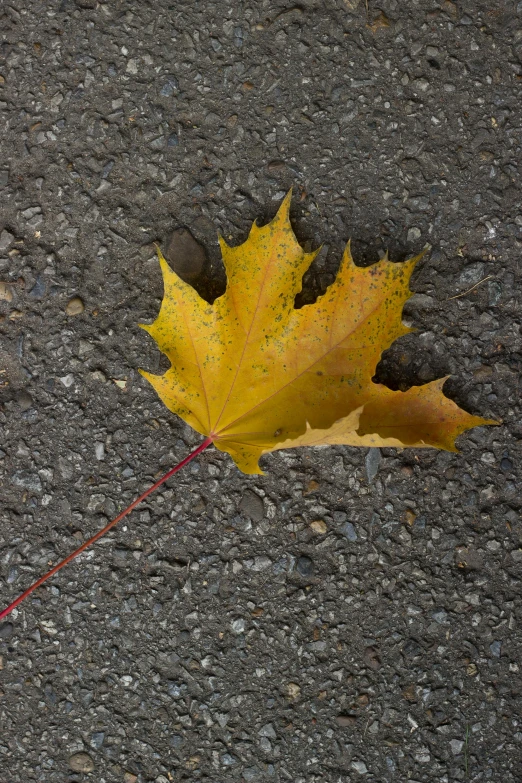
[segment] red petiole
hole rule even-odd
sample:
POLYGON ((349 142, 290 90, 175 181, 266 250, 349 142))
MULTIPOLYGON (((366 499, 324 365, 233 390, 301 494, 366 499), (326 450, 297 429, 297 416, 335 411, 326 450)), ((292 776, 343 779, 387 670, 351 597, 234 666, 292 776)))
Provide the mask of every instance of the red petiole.
POLYGON ((112 528, 140 504, 144 500, 163 484, 172 476, 191 461, 213 442, 212 437, 208 437, 192 452, 178 464, 170 470, 154 484, 136 499, 124 510, 103 528, 74 551, 33 584, 6 608, 0 614, 0 622, 8 615, 34 591, 51 577, 107 533, 112 528))

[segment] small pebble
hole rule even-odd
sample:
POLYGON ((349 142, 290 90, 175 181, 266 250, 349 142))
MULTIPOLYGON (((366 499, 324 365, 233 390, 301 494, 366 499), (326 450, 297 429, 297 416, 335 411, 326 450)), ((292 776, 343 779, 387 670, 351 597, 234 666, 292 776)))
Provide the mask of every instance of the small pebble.
POLYGON ((377 474, 378 472, 382 457, 381 456, 381 452, 379 448, 370 448, 366 456, 365 464, 366 468, 367 478, 368 482, 371 483, 377 474))
POLYGON ((103 744, 105 736, 105 732, 97 732, 92 735, 90 743, 91 747, 96 749, 100 749, 103 744))
POLYGON ((347 520, 340 529, 340 533, 346 538, 350 541, 353 542, 357 541, 358 535, 353 524, 347 520))
POLYGON ((67 315, 72 316, 79 315, 85 310, 83 301, 78 297, 73 297, 68 303, 65 310, 67 315))
POLYGON ((23 390, 17 394, 16 400, 19 406, 22 411, 26 411, 30 409, 33 405, 33 401, 31 395, 27 391, 23 390))
POLYGON ((513 462, 507 457, 502 458, 502 459, 500 463, 500 467, 503 472, 509 472, 513 470, 513 462))
POLYGON ((494 641, 490 646, 490 650, 492 655, 495 657, 499 658, 501 655, 502 642, 500 641, 494 641))
POLYGON ((323 535, 327 532, 327 527, 326 523, 322 520, 315 520, 310 523, 310 527, 314 532, 318 534, 323 535))
POLYGON ((94 771, 94 763, 91 757, 87 754, 83 752, 80 752, 75 754, 69 758, 69 766, 73 771, 77 772, 88 773, 94 771))
POLYGON ((181 747, 183 743, 183 739, 182 735, 178 734, 173 734, 169 739, 169 743, 172 747, 177 748, 181 747))
POLYGON ((432 617, 435 621, 436 623, 441 624, 445 624, 445 623, 447 619, 447 612, 444 610, 439 610, 437 611, 432 613, 432 617))
POLYGON ((307 485, 305 490, 304 490, 303 494, 306 495, 317 490, 318 489, 320 485, 319 484, 316 480, 310 480, 307 485))
POLYGON ((9 622, 5 622, 0 624, 0 639, 6 639, 10 638, 13 632, 14 628, 13 624, 9 622))
POLYGON ((176 77, 168 77, 165 83, 162 87, 160 91, 161 96, 166 97, 171 97, 174 92, 178 89, 178 83, 176 77))
POLYGON ((416 519, 416 515, 411 509, 407 509, 404 513, 404 521, 411 527, 414 523, 416 519))
POLYGON ((244 493, 239 505, 239 509, 242 514, 250 518, 252 521, 259 522, 264 518, 265 513, 263 500, 254 492, 250 490, 246 490, 244 493))
POLYGON ((296 683, 290 682, 284 686, 283 690, 284 694, 288 699, 295 700, 300 696, 301 690, 300 686, 296 683))
POLYGON ((0 252, 4 252, 10 245, 14 241, 14 237, 11 233, 4 229, 0 234, 0 252))
POLYGON ((36 279, 35 283, 32 289, 28 292, 28 296, 38 300, 42 299, 45 293, 46 287, 45 280, 40 274, 36 279))
POLYGON ((261 728, 258 732, 259 736, 266 737, 270 739, 276 739, 277 735, 274 727, 272 723, 267 723, 261 727, 261 728))
POLYGON ((309 577, 313 575, 314 571, 314 564, 310 557, 302 556, 297 559, 296 565, 296 569, 301 576, 305 577, 309 577))
POLYGON ((7 283, 0 281, 0 300, 11 302, 13 298, 12 288, 7 283))
POLYGON ((26 471, 19 471, 14 473, 10 482, 14 485, 27 490, 35 492, 42 492, 42 485, 38 474, 34 474, 26 471))
MULTIPOLYGON (((407 238, 408 242, 413 242, 417 240, 421 237, 422 233, 420 229, 417 227, 413 227, 408 230, 407 238)), ((419 82, 423 80, 417 80, 419 82)))
POLYGON ((94 350, 94 346, 87 340, 81 339, 79 340, 78 355, 81 357, 83 357, 90 353, 94 350))
POLYGON ((485 264, 481 262, 474 262, 476 263, 469 264, 461 273, 457 281, 460 286, 471 286, 477 284, 485 275, 485 264))
POLYGON ((381 667, 381 662, 379 654, 376 648, 370 646, 365 649, 363 655, 363 659, 365 664, 375 671, 381 667))
POLYGON ((353 726, 356 722, 356 717, 351 715, 345 714, 341 714, 337 716, 336 721, 338 725, 344 728, 353 726))
POLYGON ((503 290, 501 283, 495 280, 489 280, 487 284, 488 296, 488 302, 490 306, 494 306, 498 303, 501 298, 503 290))

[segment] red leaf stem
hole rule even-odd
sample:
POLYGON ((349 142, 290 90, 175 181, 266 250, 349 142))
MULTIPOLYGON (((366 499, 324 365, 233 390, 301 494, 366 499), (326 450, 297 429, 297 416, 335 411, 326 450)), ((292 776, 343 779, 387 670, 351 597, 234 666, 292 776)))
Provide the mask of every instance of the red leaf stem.
POLYGON ((126 516, 133 510, 145 499, 177 472, 191 461, 213 442, 211 437, 208 437, 193 451, 178 464, 169 471, 136 499, 124 510, 103 528, 74 551, 33 584, 6 608, 0 614, 0 622, 8 615, 26 598, 35 590, 80 554, 101 538, 122 519, 126 516))

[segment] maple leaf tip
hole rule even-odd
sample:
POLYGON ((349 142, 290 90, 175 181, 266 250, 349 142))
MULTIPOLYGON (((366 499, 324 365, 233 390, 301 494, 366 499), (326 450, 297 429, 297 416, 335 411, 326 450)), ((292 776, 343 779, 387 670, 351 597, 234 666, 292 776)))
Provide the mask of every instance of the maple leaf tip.
POLYGON ((171 268, 159 247, 157 247, 156 250, 158 258, 162 271, 164 275, 168 272, 172 272, 171 268))
POLYGON ((230 246, 227 242, 223 235, 218 231, 217 237, 220 248, 223 250, 223 248, 229 248, 230 246))
POLYGON ((156 243, 154 241, 154 245, 158 259, 160 262, 165 261, 165 258, 161 250, 160 246, 156 243))
POLYGON ((274 221, 279 220, 284 222, 289 221, 289 215, 291 203, 292 193, 292 186, 283 199, 274 218, 274 221))
POLYGON ((432 246, 430 244, 426 244, 422 250, 416 255, 407 260, 406 263, 411 263, 413 270, 416 266, 431 249, 432 246))

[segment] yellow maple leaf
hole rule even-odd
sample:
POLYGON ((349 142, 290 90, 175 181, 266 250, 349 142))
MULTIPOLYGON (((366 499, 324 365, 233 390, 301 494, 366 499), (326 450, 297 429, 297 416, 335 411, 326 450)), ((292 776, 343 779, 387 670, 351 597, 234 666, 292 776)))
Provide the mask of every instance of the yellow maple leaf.
POLYGON ((141 370, 166 406, 201 434, 211 438, 217 448, 230 454, 239 468, 246 473, 262 473, 257 462, 262 454, 279 449, 330 444, 361 446, 433 447, 455 451, 455 438, 466 429, 495 422, 468 414, 441 393, 445 378, 401 393, 371 381, 382 353, 398 337, 410 331, 401 321, 402 307, 411 294, 409 280, 420 255, 402 263, 392 263, 386 258, 367 268, 356 267, 348 244, 335 281, 315 303, 295 310, 294 298, 301 289, 303 275, 318 252, 306 253, 298 243, 289 222, 290 192, 272 222, 260 228, 255 222, 245 243, 232 248, 219 238, 228 281, 225 293, 210 305, 174 273, 158 251, 164 282, 164 297, 158 317, 152 325, 142 325, 171 363, 171 368, 161 377, 141 370))

